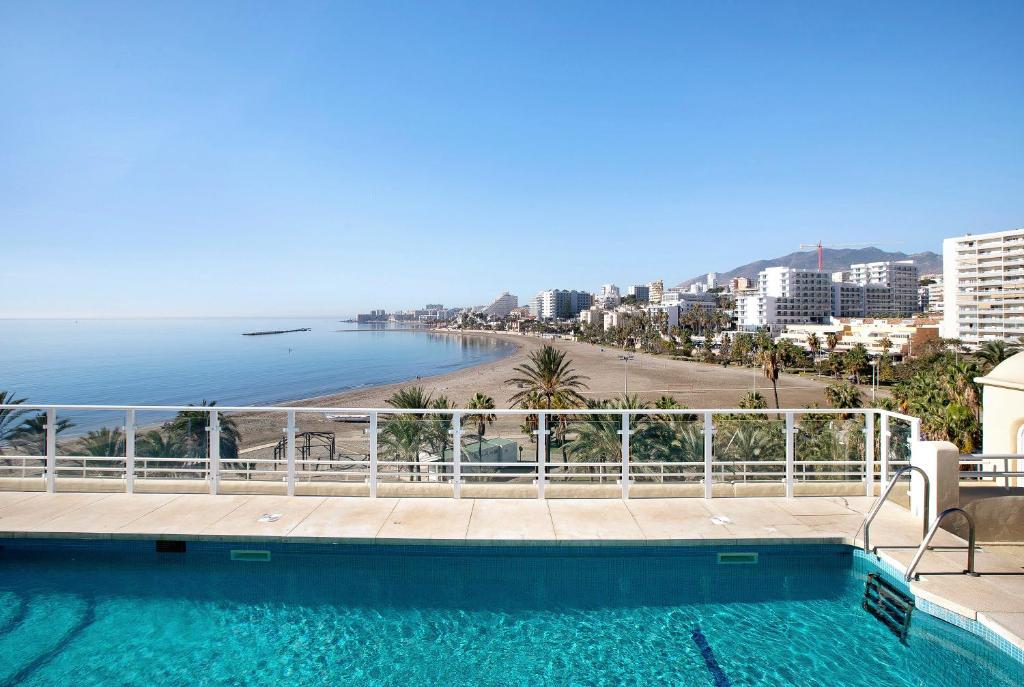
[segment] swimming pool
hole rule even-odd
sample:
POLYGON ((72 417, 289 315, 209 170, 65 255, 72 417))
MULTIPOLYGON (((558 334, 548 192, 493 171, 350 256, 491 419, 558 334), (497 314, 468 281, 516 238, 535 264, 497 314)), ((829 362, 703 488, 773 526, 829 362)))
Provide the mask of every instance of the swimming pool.
POLYGON ((156 553, 153 542, 6 540, 0 553, 0 685, 700 685, 909 685, 920 686, 1024 684, 1024 665, 975 636, 917 610, 906 645, 860 607, 869 563, 847 547, 469 547, 190 543, 186 553, 156 553), (718 562, 722 551, 757 554, 730 563, 718 562))

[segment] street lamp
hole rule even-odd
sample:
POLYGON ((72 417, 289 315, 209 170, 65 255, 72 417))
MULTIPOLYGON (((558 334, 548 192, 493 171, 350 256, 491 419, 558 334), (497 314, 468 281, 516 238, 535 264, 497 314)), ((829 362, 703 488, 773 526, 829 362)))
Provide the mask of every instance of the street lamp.
POLYGON ((872 375, 871 398, 873 405, 875 401, 875 391, 877 386, 878 378, 878 359, 873 359, 869 361, 869 363, 872 369, 872 375))
POLYGON ((633 355, 619 355, 618 358, 624 362, 624 395, 628 395, 628 362, 634 359, 636 357, 633 355))

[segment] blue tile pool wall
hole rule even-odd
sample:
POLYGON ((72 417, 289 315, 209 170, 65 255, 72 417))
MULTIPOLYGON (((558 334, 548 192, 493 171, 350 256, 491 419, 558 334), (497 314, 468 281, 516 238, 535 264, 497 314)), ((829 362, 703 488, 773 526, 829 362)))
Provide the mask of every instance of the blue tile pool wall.
MULTIPOLYGON (((1024 650, 1009 641, 975 619, 969 618, 920 597, 915 597, 915 609, 973 634, 1019 662, 1024 664, 1024 650)), ((903 591, 912 594, 909 585, 905 580, 903 572, 890 563, 864 551, 856 547, 853 551, 854 570, 863 576, 870 572, 880 572, 892 583, 903 591)))

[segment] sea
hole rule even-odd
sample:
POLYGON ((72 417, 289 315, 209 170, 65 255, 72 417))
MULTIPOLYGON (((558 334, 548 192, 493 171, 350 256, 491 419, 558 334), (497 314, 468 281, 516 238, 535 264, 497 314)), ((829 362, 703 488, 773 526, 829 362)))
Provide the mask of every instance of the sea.
MULTIPOLYGON (((447 334, 378 325, 359 325, 326 318, 185 318, 179 319, 0 319, 0 388, 37 404, 176 405, 213 401, 220 405, 266 405, 445 373, 510 356, 516 346, 496 338, 447 334), (245 332, 299 329, 310 331, 244 337, 245 332)), ((80 431, 96 424, 81 416, 75 427, 80 431)))

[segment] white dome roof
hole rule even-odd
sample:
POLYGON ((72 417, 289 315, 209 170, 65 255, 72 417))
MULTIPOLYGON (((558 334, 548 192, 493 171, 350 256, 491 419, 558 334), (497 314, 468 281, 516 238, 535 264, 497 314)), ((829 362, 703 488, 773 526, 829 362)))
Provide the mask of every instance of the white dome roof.
POLYGON ((1024 390, 1024 350, 1010 357, 998 365, 985 376, 975 380, 984 385, 990 385, 1013 389, 1024 390))

